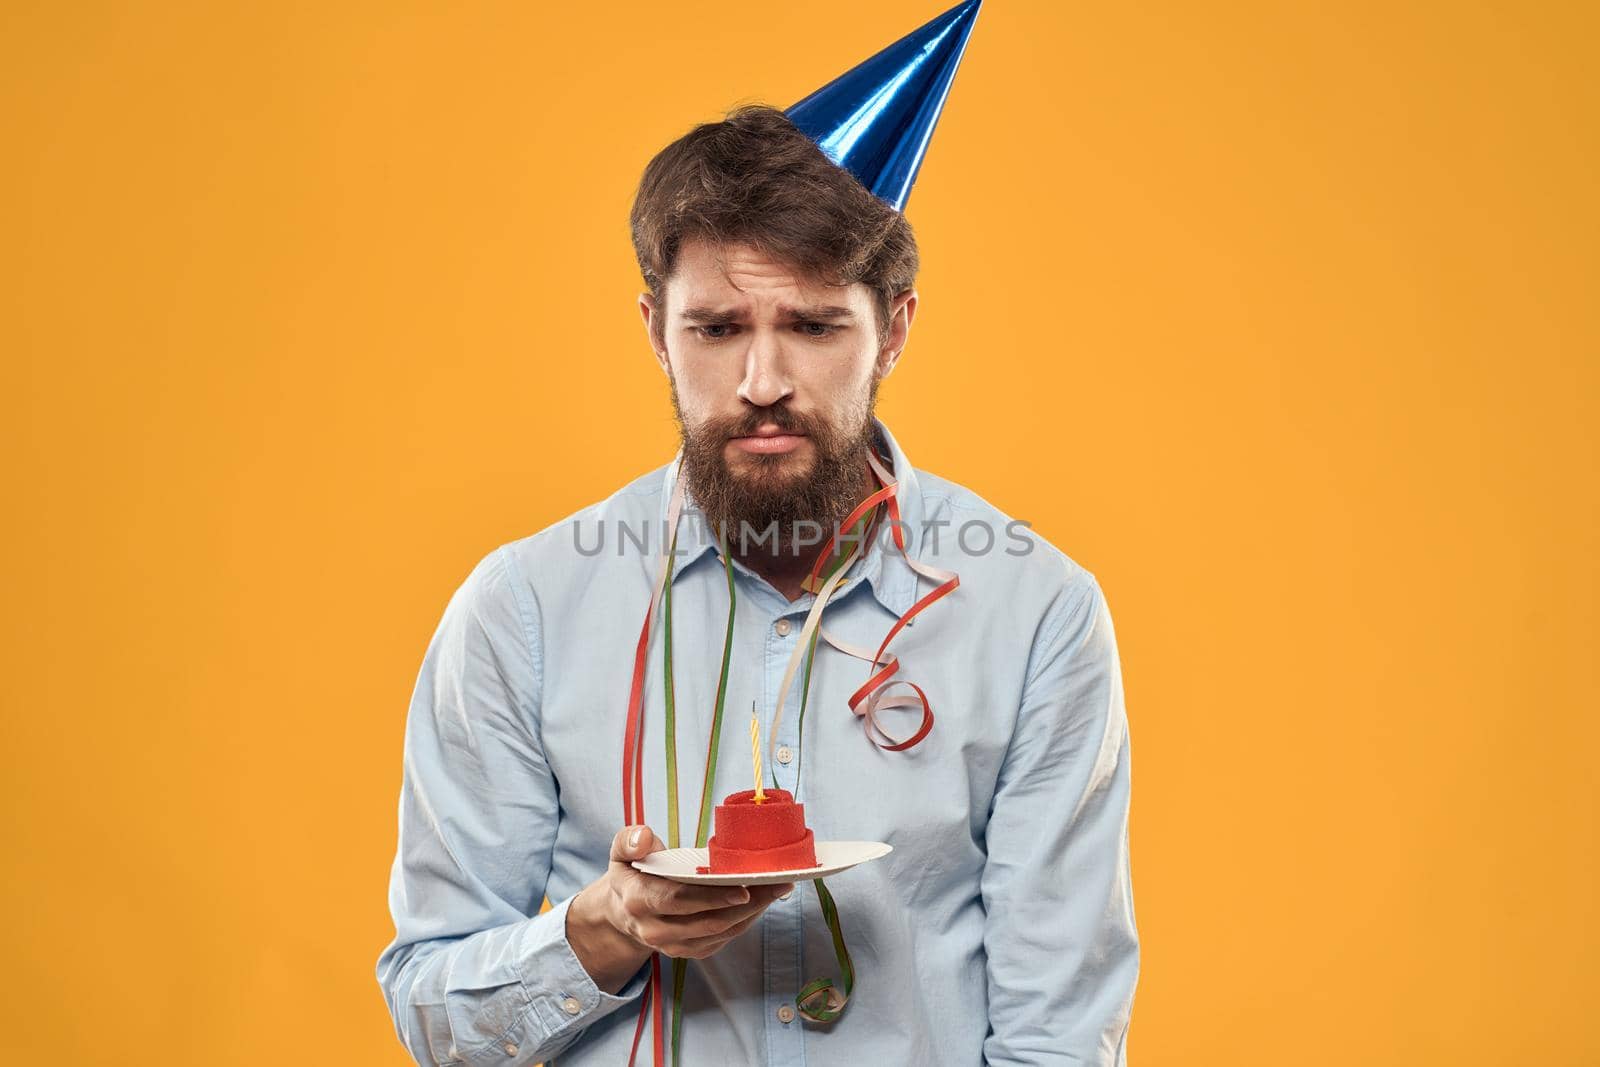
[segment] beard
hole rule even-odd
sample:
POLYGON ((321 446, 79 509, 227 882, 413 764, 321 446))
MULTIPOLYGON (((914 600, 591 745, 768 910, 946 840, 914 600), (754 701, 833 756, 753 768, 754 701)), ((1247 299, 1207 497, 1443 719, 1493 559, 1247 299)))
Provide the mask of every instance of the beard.
POLYGON ((686 487, 714 534, 725 529, 733 554, 742 557, 758 551, 775 556, 820 551, 851 511, 874 487, 863 453, 871 446, 878 380, 873 377, 863 413, 842 428, 780 406, 749 409, 743 416, 708 419, 690 430, 683 417, 675 382, 669 378, 683 456, 680 473, 686 478, 686 487), (781 430, 804 434, 814 455, 809 464, 799 454, 805 447, 786 453, 741 453, 738 471, 731 469, 725 455, 731 438, 754 435, 763 423, 775 423, 781 430))

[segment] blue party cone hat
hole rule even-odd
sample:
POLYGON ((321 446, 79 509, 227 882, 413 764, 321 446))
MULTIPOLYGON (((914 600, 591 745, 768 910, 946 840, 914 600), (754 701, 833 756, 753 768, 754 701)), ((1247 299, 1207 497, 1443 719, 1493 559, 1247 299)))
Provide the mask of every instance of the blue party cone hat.
POLYGON ((903 211, 968 41, 982 0, 964 0, 790 107, 785 114, 836 163, 853 174, 864 186, 899 211, 903 211))

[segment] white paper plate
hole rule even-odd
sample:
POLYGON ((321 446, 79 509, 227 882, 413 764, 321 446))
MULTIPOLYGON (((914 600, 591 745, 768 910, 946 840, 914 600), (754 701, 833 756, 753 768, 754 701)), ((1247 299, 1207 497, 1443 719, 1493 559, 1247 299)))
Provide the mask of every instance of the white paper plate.
POLYGON ((687 883, 718 885, 759 885, 801 881, 830 875, 888 854, 893 849, 888 843, 863 841, 819 841, 814 844, 819 866, 781 871, 708 874, 697 873, 696 868, 710 864, 709 848, 681 848, 656 851, 630 865, 645 873, 687 883))

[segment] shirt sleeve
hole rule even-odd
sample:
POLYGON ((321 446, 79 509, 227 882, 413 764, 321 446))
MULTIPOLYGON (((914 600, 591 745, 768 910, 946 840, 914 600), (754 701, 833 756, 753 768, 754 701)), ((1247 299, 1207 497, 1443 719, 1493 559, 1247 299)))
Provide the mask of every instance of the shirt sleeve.
POLYGON ((1122 1067, 1139 961, 1128 851, 1130 781, 1129 744, 1119 660, 1110 614, 1096 579, 1082 571, 1068 585, 1039 628, 1012 742, 1001 768, 987 828, 987 858, 980 888, 984 904, 990 1030, 982 1047, 987 1066, 1061 1064, 1122 1067))
POLYGON ((376 970, 398 1037, 418 1064, 534 1064, 548 1059, 574 1042, 589 1025, 642 993, 647 969, 642 967, 615 996, 600 989, 580 963, 566 937, 567 898, 541 915, 558 819, 557 786, 538 740, 541 658, 537 604, 532 590, 517 580, 505 545, 481 560, 451 598, 426 652, 408 712, 404 737, 398 837, 388 896, 396 937, 380 954, 376 970))

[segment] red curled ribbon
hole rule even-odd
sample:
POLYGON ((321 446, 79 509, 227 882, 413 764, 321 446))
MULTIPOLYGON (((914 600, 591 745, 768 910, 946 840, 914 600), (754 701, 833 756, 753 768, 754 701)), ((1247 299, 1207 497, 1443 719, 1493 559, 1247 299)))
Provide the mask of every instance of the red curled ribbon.
MULTIPOLYGON (((954 572, 923 564, 911 559, 905 550, 904 524, 900 516, 897 481, 870 449, 866 457, 882 487, 862 501, 840 526, 849 529, 866 509, 886 500, 890 527, 895 546, 908 566, 919 575, 940 583, 894 623, 875 653, 836 638, 820 627, 820 609, 832 587, 819 584, 821 569, 841 536, 836 532, 826 551, 820 555, 803 587, 819 595, 800 637, 799 647, 804 648, 813 625, 831 646, 881 669, 872 674, 847 700, 852 713, 862 718, 869 740, 888 751, 904 751, 922 741, 932 729, 934 718, 925 690, 905 678, 889 681, 899 669, 898 657, 885 654, 889 644, 908 622, 935 601, 951 593, 959 584, 959 576, 954 572), (911 737, 899 742, 879 726, 876 716, 877 709, 921 704, 922 721, 911 737), (903 684, 915 690, 916 695, 884 699, 890 686, 903 684), (890 743, 880 745, 874 733, 890 743)), ((772 733, 776 736, 776 724, 784 706, 790 675, 786 675, 780 690, 772 733)), ((854 549, 840 570, 840 574, 855 557, 854 549)), ((875 534, 870 532, 864 540, 869 543, 875 534)))

